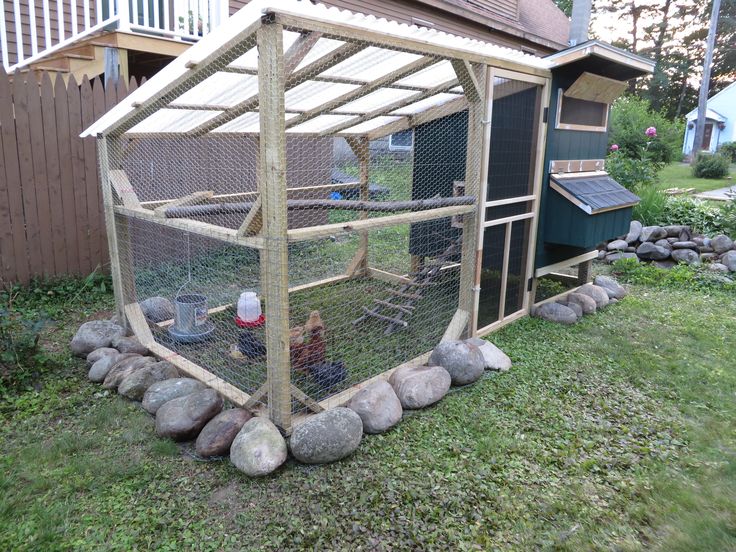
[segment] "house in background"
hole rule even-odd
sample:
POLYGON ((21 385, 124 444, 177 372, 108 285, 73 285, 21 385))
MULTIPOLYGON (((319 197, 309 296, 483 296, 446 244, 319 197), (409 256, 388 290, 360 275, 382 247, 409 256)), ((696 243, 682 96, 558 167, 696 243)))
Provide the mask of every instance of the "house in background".
MULTIPOLYGON (((231 15, 247 4, 246 0, 6 0, 0 15, 0 44, 3 66, 7 72, 35 70, 56 72, 66 76, 73 74, 78 82, 83 76, 92 77, 103 74, 113 77, 150 77, 200 38, 214 31, 231 15)), ((464 36, 542 56, 567 47, 569 20, 550 0, 326 0, 326 5, 464 36)))
MULTIPOLYGON (((707 100, 707 105, 705 127, 702 149, 715 153, 723 143, 736 141, 736 81, 707 100)), ((686 126, 682 153, 687 156, 692 154, 696 120, 698 113, 697 107, 686 115, 686 126)))

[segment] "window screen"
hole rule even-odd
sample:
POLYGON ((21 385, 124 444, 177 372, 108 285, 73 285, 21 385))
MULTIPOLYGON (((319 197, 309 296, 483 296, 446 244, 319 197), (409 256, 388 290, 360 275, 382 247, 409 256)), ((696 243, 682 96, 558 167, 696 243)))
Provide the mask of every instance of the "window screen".
POLYGON ((587 127, 592 129, 604 131, 607 124, 608 104, 567 97, 560 93, 559 100, 561 103, 558 115, 558 122, 557 126, 563 128, 568 125, 587 127))
POLYGON ((392 151, 410 151, 413 145, 413 130, 407 130, 395 133, 394 133, 389 136, 389 149, 392 151))

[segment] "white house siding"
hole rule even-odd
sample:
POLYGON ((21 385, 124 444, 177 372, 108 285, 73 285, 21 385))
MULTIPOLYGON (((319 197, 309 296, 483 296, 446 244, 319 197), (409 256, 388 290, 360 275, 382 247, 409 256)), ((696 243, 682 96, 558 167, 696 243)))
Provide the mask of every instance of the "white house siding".
MULTIPOLYGON (((714 153, 721 144, 728 142, 736 141, 736 83, 732 83, 731 85, 709 99, 707 105, 708 109, 714 111, 724 118, 725 125, 723 129, 719 129, 718 122, 711 120, 707 120, 707 122, 714 122, 714 127, 710 145, 710 151, 714 153)), ((687 122, 685 132, 683 147, 683 154, 688 155, 692 152, 695 130, 695 128, 688 128, 691 121, 694 123, 697 117, 697 108, 686 115, 687 122)))

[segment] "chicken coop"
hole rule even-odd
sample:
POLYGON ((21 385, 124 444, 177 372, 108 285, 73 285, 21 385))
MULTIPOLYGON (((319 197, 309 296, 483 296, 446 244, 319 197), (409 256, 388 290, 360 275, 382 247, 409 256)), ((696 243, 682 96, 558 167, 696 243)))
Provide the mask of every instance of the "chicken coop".
POLYGON ((424 362, 439 340, 475 334, 478 327, 492 328, 529 311, 527 279, 531 276, 545 134, 543 112, 549 101, 549 61, 495 45, 304 2, 253 1, 179 57, 84 132, 97 138, 118 315, 150 350, 218 391, 236 405, 262 411, 287 433, 301 417, 343 404, 362 386, 408 363, 424 362), (390 136, 403 147, 385 147, 390 136))

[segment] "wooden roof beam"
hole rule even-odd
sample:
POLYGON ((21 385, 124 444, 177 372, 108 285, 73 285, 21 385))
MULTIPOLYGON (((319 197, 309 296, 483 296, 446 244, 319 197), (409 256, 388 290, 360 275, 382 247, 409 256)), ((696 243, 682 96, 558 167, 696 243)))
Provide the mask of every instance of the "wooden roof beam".
POLYGON ((421 124, 465 110, 468 106, 467 100, 465 96, 461 96, 454 100, 430 108, 417 114, 405 116, 400 120, 392 122, 367 132, 365 136, 370 140, 381 138, 389 134, 409 129, 421 124))
POLYGON ((476 101, 481 99, 481 86, 478 80, 474 69, 470 62, 466 60, 452 59, 451 63, 465 94, 470 102, 476 101))

